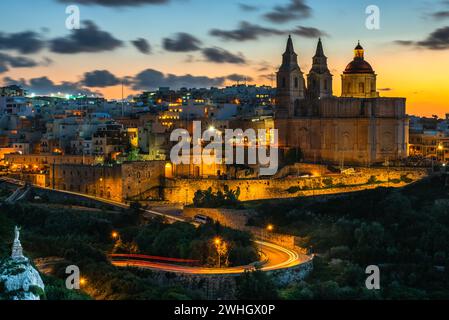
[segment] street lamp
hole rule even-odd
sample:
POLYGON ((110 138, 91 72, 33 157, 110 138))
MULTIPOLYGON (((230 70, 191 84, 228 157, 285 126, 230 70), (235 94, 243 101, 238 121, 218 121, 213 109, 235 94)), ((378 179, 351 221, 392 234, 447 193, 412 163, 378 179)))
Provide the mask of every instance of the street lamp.
POLYGON ((265 240, 269 239, 268 238, 268 234, 274 230, 274 226, 272 224, 268 224, 265 229, 262 229, 262 238, 265 240))
POLYGON ((114 239, 118 239, 119 237, 119 236, 118 232, 114 231, 112 233, 112 238, 114 239))
POLYGON ((214 238, 214 243, 217 251, 218 257, 218 267, 221 268, 221 256, 225 254, 227 249, 226 242, 223 241, 223 240, 218 237, 214 238))
POLYGON ((81 278, 80 279, 80 285, 83 286, 87 283, 87 279, 83 277, 81 278))

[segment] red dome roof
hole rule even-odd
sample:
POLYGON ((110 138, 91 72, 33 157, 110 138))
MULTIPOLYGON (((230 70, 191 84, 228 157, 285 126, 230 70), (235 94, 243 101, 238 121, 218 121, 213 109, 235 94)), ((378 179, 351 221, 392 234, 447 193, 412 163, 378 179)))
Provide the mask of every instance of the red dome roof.
POLYGON ((344 72, 344 74, 373 74, 375 73, 371 65, 362 58, 356 58, 351 62, 349 63, 344 72))

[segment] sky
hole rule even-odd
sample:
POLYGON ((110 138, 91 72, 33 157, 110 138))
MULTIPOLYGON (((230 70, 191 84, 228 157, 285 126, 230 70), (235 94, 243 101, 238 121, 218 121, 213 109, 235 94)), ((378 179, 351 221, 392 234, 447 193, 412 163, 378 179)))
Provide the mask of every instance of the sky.
POLYGON ((352 59, 355 45, 359 39, 365 49, 365 58, 371 64, 378 75, 378 89, 383 97, 407 97, 407 110, 409 114, 428 116, 435 115, 444 116, 449 110, 449 0, 338 0, 127 0, 33 0, 4 1, 0 23, 0 84, 22 83, 31 93, 48 94, 52 92, 100 94, 108 98, 121 98, 123 84, 125 96, 162 86, 181 87, 203 87, 232 85, 238 81, 261 85, 273 85, 273 75, 280 64, 288 34, 292 35, 302 71, 309 72, 318 37, 322 39, 330 70, 334 76, 334 94, 339 95, 341 91, 341 73, 352 59), (66 8, 76 4, 80 14, 80 29, 71 30, 66 27, 66 8), (371 5, 378 6, 380 29, 371 30, 366 27, 366 8, 371 5))

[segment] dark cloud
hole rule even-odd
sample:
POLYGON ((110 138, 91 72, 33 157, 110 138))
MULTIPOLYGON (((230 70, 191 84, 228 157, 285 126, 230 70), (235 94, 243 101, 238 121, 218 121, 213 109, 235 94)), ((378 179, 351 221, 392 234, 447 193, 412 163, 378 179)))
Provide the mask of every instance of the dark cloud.
POLYGON ((50 49, 52 52, 64 54, 73 54, 85 52, 100 52, 113 50, 123 45, 123 42, 113 37, 110 33, 101 30, 91 21, 85 21, 82 28, 73 30, 71 34, 67 37, 56 38, 50 41, 50 49))
POLYGON ((272 11, 264 15, 266 19, 272 22, 279 23, 283 23, 297 19, 311 17, 311 9, 305 2, 305 0, 290 0, 289 4, 282 6, 278 6, 274 7, 272 11))
POLYGON ((397 44, 407 46, 414 46, 427 49, 434 50, 444 50, 449 49, 449 25, 438 29, 433 32, 425 39, 421 41, 410 41, 398 40, 394 42, 397 44))
POLYGON ((404 46, 411 46, 415 44, 415 42, 414 41, 404 40, 397 40, 393 42, 397 43, 396 44, 404 46))
POLYGON ((9 50, 16 50, 22 54, 27 54, 36 53, 43 49, 45 45, 45 41, 41 39, 41 37, 38 33, 31 31, 23 31, 25 32, 14 33, 8 34, 0 33, 0 49, 9 50))
POLYGON ((265 80, 272 81, 272 83, 275 79, 275 74, 273 73, 269 74, 263 74, 259 75, 259 78, 265 80))
POLYGON ((251 40, 255 40, 263 36, 279 35, 288 34, 294 34, 303 37, 311 38, 315 38, 327 36, 327 33, 323 31, 316 28, 310 27, 299 26, 292 30, 281 30, 274 28, 270 28, 264 27, 246 22, 241 22, 238 28, 233 30, 228 30, 212 29, 209 33, 213 36, 219 37, 224 40, 245 41, 251 40))
POLYGON ((46 66, 51 66, 49 65, 53 64, 53 60, 52 59, 48 57, 44 57, 42 63, 41 61, 41 65, 46 66))
POLYGON ((190 88, 197 87, 201 87, 222 86, 227 78, 223 77, 212 78, 205 76, 194 76, 189 74, 180 76, 175 75, 171 74, 165 74, 159 71, 152 69, 148 69, 141 72, 134 77, 131 85, 134 90, 144 90, 155 89, 161 87, 167 86, 173 88, 177 88, 186 87, 190 88))
POLYGON ((323 31, 316 28, 310 27, 299 26, 290 32, 295 35, 307 38, 317 38, 327 36, 327 35, 328 34, 323 31))
POLYGON ((48 95, 59 92, 66 94, 76 95, 79 93, 89 95, 93 94, 100 95, 100 94, 92 91, 83 87, 80 83, 72 82, 63 82, 59 84, 56 84, 51 80, 46 77, 33 78, 28 80, 23 79, 17 80, 12 79, 6 76, 3 80, 4 85, 10 85, 15 84, 20 85, 25 88, 28 92, 37 94, 38 95, 48 95))
POLYGON ((186 63, 193 63, 195 60, 195 56, 190 54, 189 54, 184 61, 186 63))
POLYGON ((0 73, 3 73, 9 70, 10 67, 15 68, 24 68, 35 67, 39 65, 39 63, 32 59, 26 57, 20 56, 15 57, 8 54, 2 53, 0 53, 0 73))
POLYGON ((98 5, 112 7, 138 6, 145 5, 154 5, 165 4, 170 2, 170 0, 58 0, 58 2, 70 4, 76 3, 80 4, 89 5, 98 5))
POLYGON ((436 30, 429 35, 425 40, 417 42, 417 46, 423 47, 434 50, 442 50, 449 49, 449 26, 447 26, 436 30))
POLYGON ((449 11, 438 11, 440 12, 436 12, 432 14, 432 17, 436 19, 441 20, 448 18, 449 18, 449 11))
POLYGON ((270 70, 274 70, 274 68, 272 66, 264 65, 262 66, 261 66, 258 68, 257 69, 258 72, 265 72, 270 70))
POLYGON ((242 82, 244 81, 251 82, 255 80, 251 77, 239 74, 230 74, 232 75, 228 75, 227 78, 228 80, 236 82, 242 82))
POLYGON ((285 34, 285 31, 281 31, 276 29, 262 27, 258 25, 253 24, 246 22, 241 22, 238 28, 233 30, 227 30, 214 29, 209 32, 213 36, 219 37, 225 40, 245 41, 250 40, 254 40, 261 36, 278 35, 285 34))
POLYGON ((137 39, 130 42, 142 53, 145 54, 150 54, 151 52, 151 46, 146 39, 142 38, 139 38, 137 39))
POLYGON ((184 52, 195 51, 200 50, 201 41, 195 37, 187 33, 177 33, 174 39, 168 38, 163 38, 163 46, 165 50, 175 52, 184 52))
POLYGON ((246 60, 243 55, 239 54, 240 55, 236 55, 224 49, 216 47, 212 48, 206 48, 202 50, 203 55, 206 59, 207 61, 217 63, 224 63, 241 64, 245 64, 246 60))
POLYGON ((97 70, 90 72, 86 72, 82 81, 82 84, 86 86, 87 87, 101 87, 101 88, 113 86, 117 85, 121 83, 121 80, 107 70, 97 70))
POLYGON ((240 3, 238 4, 240 8, 244 11, 251 12, 260 10, 259 9, 259 7, 255 6, 242 3, 240 3))

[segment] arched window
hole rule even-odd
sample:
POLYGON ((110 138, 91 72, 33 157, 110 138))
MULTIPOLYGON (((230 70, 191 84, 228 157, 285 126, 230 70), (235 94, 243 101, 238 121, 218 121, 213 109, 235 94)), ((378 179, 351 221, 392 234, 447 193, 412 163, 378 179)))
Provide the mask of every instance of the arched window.
POLYGON ((282 87, 285 88, 286 88, 286 80, 284 76, 282 79, 282 87))
POLYGON ((360 84, 359 82, 359 93, 364 93, 365 91, 365 85, 362 81, 360 84))
POLYGON ((324 90, 328 90, 328 81, 326 80, 324 80, 324 90))
POLYGON ((299 84, 298 77, 295 77, 294 82, 295 88, 298 88, 299 86, 299 84))

